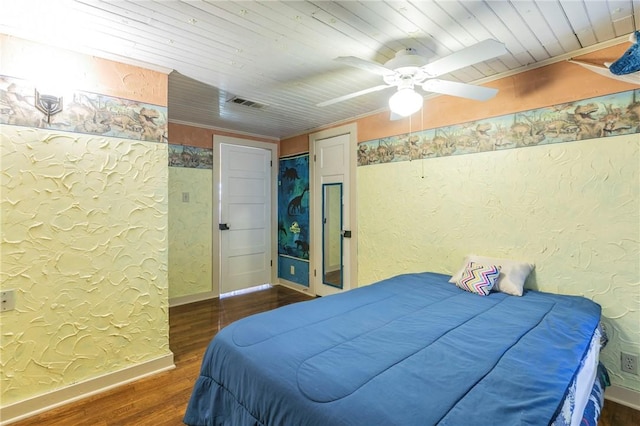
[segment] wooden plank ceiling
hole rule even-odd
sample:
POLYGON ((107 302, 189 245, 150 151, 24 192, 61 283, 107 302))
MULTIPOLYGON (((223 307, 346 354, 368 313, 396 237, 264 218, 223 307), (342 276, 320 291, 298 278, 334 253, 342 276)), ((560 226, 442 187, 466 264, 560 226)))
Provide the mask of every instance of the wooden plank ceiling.
POLYGON ((441 78, 467 83, 480 82, 545 62, 564 59, 579 50, 618 41, 640 28, 640 0, 404 1, 226 1, 166 0, 0 0, 0 32, 103 57, 133 63, 143 62, 171 70, 169 81, 169 120, 232 130, 279 139, 295 135, 320 126, 386 109, 391 88, 324 107, 317 107, 316 103, 381 84, 381 77, 334 61, 337 56, 352 56, 383 63, 393 58, 396 51, 411 47, 431 61, 491 37, 505 43, 508 53, 494 59, 452 72, 441 78))

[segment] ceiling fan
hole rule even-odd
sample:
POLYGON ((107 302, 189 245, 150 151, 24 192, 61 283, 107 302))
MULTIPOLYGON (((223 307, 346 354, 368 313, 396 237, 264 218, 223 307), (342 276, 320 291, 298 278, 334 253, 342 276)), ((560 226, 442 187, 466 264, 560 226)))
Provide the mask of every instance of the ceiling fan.
POLYGON ((412 48, 406 48, 396 53, 395 57, 382 65, 378 63, 351 56, 339 57, 334 60, 344 64, 362 69, 382 76, 384 84, 345 95, 319 103, 317 106, 322 107, 392 87, 397 87, 397 91, 389 100, 389 105, 392 112, 402 116, 408 116, 418 111, 422 107, 423 97, 413 90, 415 86, 420 86, 424 91, 449 95, 483 101, 491 98, 496 95, 498 89, 439 79, 435 77, 508 53, 504 44, 492 39, 488 39, 429 63, 412 48))

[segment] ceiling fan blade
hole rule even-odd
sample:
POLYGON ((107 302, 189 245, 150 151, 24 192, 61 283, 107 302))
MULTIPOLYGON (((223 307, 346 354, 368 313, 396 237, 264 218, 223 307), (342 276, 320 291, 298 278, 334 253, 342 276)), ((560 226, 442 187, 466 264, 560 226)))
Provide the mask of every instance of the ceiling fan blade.
POLYGON ((385 75, 392 74, 395 72, 389 69, 378 63, 352 56, 336 57, 335 61, 351 66, 359 68, 374 74, 381 75, 385 75))
POLYGON ((492 39, 488 39, 474 45, 467 47, 435 61, 425 65, 421 69, 431 77, 435 77, 493 58, 507 53, 506 46, 502 43, 492 39))
POLYGON ((349 94, 345 95, 332 99, 319 103, 315 106, 322 107, 327 106, 336 103, 340 102, 370 93, 382 90, 394 86, 385 84, 386 85, 381 85, 373 87, 363 90, 349 94))
POLYGON ((431 79, 423 83, 422 87, 425 91, 443 94, 460 97, 481 101, 487 100, 497 95, 498 89, 479 86, 463 83, 437 79, 431 79))

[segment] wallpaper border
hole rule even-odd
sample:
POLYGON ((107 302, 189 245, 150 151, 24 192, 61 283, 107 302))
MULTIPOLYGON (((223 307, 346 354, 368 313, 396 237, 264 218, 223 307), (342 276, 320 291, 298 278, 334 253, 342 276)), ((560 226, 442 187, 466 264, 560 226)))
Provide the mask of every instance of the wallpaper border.
POLYGON ((640 133, 640 89, 627 91, 576 101, 437 128, 408 133, 361 142, 358 146, 358 166, 417 160, 550 144, 561 143, 629 134, 640 133))
POLYGON ((168 142, 168 107, 84 91, 68 90, 63 93, 50 93, 43 91, 40 95, 52 95, 62 98, 62 110, 49 117, 35 107, 36 92, 38 88, 29 81, 9 76, 0 75, 0 124, 21 126, 126 139, 164 143, 168 142))
POLYGON ((196 147, 178 144, 168 144, 168 167, 205 169, 213 169, 213 149, 208 148, 196 147))

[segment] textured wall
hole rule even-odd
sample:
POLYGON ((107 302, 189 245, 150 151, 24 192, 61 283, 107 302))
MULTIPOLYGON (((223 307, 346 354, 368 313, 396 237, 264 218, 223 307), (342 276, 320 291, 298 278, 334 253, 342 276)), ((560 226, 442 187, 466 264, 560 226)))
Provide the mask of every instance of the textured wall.
POLYGON ((167 144, 127 140, 0 125, 0 198, 2 239, 1 243, 0 274, 3 289, 16 288, 16 310, 0 313, 2 322, 0 355, 3 405, 12 403, 68 385, 169 354, 168 330, 167 229, 167 144))
POLYGON ((218 288, 212 289, 212 217, 213 213, 212 198, 212 170, 177 167, 169 167, 169 280, 171 284, 169 290, 169 297, 171 298, 213 291, 218 292, 218 288), (189 194, 189 202, 183 202, 182 197, 185 192, 189 194))
POLYGON ((193 147, 205 148, 209 149, 213 148, 213 143, 214 135, 227 136, 263 142, 274 143, 278 142, 273 138, 247 135, 224 131, 217 129, 205 128, 187 124, 171 122, 168 125, 171 144, 178 144, 193 147))
POLYGON ((557 293, 584 295, 602 305, 611 340, 602 356, 615 384, 640 391, 640 378, 620 372, 619 351, 640 353, 640 204, 640 139, 637 134, 544 146, 361 167, 357 169, 359 238, 358 257, 359 285, 400 273, 426 270, 451 273, 460 266, 465 255, 469 253, 533 261, 537 266, 526 287, 557 293))
POLYGON ((0 33, 0 72, 4 75, 24 79, 37 85, 40 90, 50 94, 49 90, 66 92, 67 89, 80 90, 158 105, 166 106, 168 102, 168 77, 165 73, 83 54, 33 42, 0 33))

